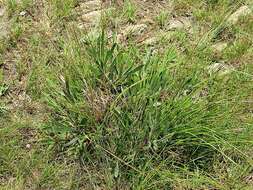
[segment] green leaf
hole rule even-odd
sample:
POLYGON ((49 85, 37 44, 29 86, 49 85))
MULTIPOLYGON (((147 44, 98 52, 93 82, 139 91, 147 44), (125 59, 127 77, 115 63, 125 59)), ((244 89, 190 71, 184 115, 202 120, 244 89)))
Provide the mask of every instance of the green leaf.
POLYGON ((5 84, 4 84, 0 86, 0 96, 4 96, 6 93, 9 87, 5 84))

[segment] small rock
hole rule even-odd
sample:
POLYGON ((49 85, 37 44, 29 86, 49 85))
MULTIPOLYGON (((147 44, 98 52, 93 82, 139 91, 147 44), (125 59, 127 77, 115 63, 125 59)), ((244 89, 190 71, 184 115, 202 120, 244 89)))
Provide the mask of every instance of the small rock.
POLYGON ((97 10, 101 8, 101 4, 102 4, 101 0, 91 0, 93 1, 88 1, 84 3, 81 3, 80 6, 81 11, 85 13, 97 10))
POLYGON ((31 144, 26 144, 26 148, 29 149, 31 148, 31 144))
POLYGON ((98 10, 83 14, 81 17, 82 21, 85 23, 84 26, 94 27, 98 26, 102 17, 102 15, 105 15, 109 13, 109 12, 115 10, 112 8, 107 8, 109 9, 98 10))
POLYGON ((25 16, 26 15, 26 11, 22 11, 18 14, 21 16, 25 16))
POLYGON ((221 52, 229 45, 225 42, 219 42, 211 46, 214 51, 217 52, 221 52))
POLYGON ((177 29, 181 29, 184 28, 184 25, 181 21, 177 20, 173 20, 171 21, 170 22, 170 23, 168 27, 169 30, 177 29))
POLYGON ((169 24, 167 28, 169 30, 184 29, 189 29, 191 27, 191 23, 189 19, 187 18, 182 18, 178 19, 174 19, 170 20, 169 24))
POLYGON ((156 37, 152 37, 147 39, 142 43, 149 46, 150 46, 154 45, 160 40, 156 37))
POLYGON ((4 8, 0 8, 0 17, 3 17, 5 13, 5 9, 4 8))
POLYGON ((207 69, 210 75, 217 73, 218 73, 219 76, 221 76, 231 73, 233 70, 234 69, 230 66, 226 65, 222 63, 215 63, 207 67, 207 69))
POLYGON ((9 33, 9 23, 8 22, 4 20, 2 22, 0 19, 0 39, 2 39, 7 38, 7 37, 9 33))
POLYGON ((83 21, 92 25, 95 26, 99 24, 101 17, 101 10, 97 10, 99 11, 94 11, 87 13, 83 15, 82 14, 82 19, 83 21))
POLYGON ((131 25, 125 28, 122 33, 124 37, 125 36, 131 36, 129 35, 133 36, 137 36, 140 35, 146 30, 148 26, 145 24, 139 24, 135 25, 131 25))
POLYGON ((238 22, 239 18, 245 16, 249 15, 252 11, 251 10, 248 6, 243 6, 241 7, 235 12, 231 15, 230 16, 227 21, 228 23, 232 24, 236 24, 238 22))

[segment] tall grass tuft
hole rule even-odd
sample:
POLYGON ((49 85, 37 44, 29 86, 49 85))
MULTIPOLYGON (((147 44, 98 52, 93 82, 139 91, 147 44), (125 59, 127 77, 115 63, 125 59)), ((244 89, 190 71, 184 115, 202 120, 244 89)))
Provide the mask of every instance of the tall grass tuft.
POLYGON ((210 75, 202 63, 189 64, 188 60, 179 56, 175 49, 169 47, 163 54, 153 54, 149 51, 138 51, 133 47, 124 48, 112 41, 108 41, 103 31, 100 36, 95 39, 70 39, 63 43, 62 68, 52 79, 48 80, 48 89, 46 93, 46 100, 52 111, 50 122, 43 128, 48 137, 48 141, 55 144, 58 150, 76 155, 82 164, 100 166, 109 165, 113 170, 115 178, 122 177, 135 181, 138 187, 143 187, 145 180, 156 178, 156 176, 170 177, 176 168, 186 169, 190 172, 197 170, 203 170, 212 172, 212 165, 215 160, 232 162, 233 164, 237 162, 237 157, 231 157, 229 152, 239 152, 236 148, 234 129, 238 128, 238 110, 235 103, 231 99, 236 100, 237 96, 230 91, 224 90, 224 85, 230 85, 226 78, 222 78, 217 75, 210 75))

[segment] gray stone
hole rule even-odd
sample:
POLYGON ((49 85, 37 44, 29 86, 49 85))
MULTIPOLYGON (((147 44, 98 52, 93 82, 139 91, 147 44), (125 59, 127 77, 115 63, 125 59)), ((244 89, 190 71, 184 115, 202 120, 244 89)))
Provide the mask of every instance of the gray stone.
POLYGON ((122 32, 123 36, 136 36, 140 35, 145 31, 146 31, 148 26, 145 24, 138 24, 136 25, 131 25, 126 27, 122 32))
POLYGON ((101 0, 91 0, 93 1, 88 1, 80 4, 80 8, 83 13, 86 13, 100 9, 101 9, 101 4, 102 4, 101 0))
POLYGON ((101 10, 97 10, 99 11, 94 11, 87 13, 83 15, 82 16, 82 20, 87 23, 88 23, 93 26, 95 26, 99 24, 101 18, 101 14, 102 14, 101 10))
POLYGON ((78 26, 79 28, 86 27, 84 28, 91 27, 95 27, 99 26, 100 22, 102 18, 102 16, 106 15, 115 9, 111 8, 108 8, 108 9, 97 10, 86 13, 81 16, 81 20, 85 23, 81 24, 84 26, 78 26))
POLYGON ((4 8, 0 8, 0 17, 3 17, 5 13, 5 9, 4 8))
POLYGON ((179 18, 177 19, 173 19, 169 21, 169 24, 167 28, 169 30, 184 29, 189 29, 191 26, 191 22, 189 18, 179 18))
POLYGON ((211 46, 212 50, 214 50, 216 52, 221 52, 229 45, 225 42, 219 42, 211 46))
POLYGON ((229 74, 234 70, 233 67, 227 65, 223 63, 215 63, 207 67, 207 69, 210 75, 214 74, 218 74, 218 76, 222 76, 228 74, 229 74))
POLYGON ((5 22, 0 22, 0 39, 6 38, 8 35, 8 24, 5 22))
POLYGON ((243 6, 241 7, 231 15, 230 16, 227 21, 229 24, 236 24, 238 21, 240 17, 246 16, 250 14, 251 14, 252 10, 247 6, 243 6))
POLYGON ((18 14, 21 16, 25 16, 27 12, 26 11, 22 11, 18 14))
POLYGON ((181 21, 177 20, 171 20, 168 27, 168 30, 179 29, 185 28, 184 27, 184 25, 181 21))

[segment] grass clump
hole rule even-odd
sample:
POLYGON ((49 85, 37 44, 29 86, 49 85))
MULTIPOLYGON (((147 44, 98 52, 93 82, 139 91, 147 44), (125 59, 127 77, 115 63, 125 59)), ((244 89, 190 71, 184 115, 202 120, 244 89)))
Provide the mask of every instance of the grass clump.
POLYGON ((162 11, 157 15, 156 20, 160 28, 164 28, 165 27, 167 23, 166 23, 168 19, 169 15, 169 13, 165 11, 162 11))
POLYGON ((126 18, 128 22, 133 23, 135 21, 136 17, 136 10, 137 12, 135 5, 129 0, 128 0, 124 3, 123 10, 123 14, 126 18))
MULTIPOLYGON (((187 57, 181 59, 172 47, 167 50, 165 56, 154 55, 148 52, 136 53, 134 48, 129 47, 126 49, 113 42, 109 42, 103 32, 97 39, 71 39, 63 44, 64 53, 62 61, 62 70, 48 81, 48 90, 45 94, 46 101, 52 110, 51 121, 43 127, 50 144, 55 144, 59 151, 76 156, 84 166, 107 167, 114 185, 119 181, 127 181, 136 189, 144 189, 148 187, 172 188, 174 179, 182 170, 182 179, 188 172, 207 171, 211 174, 216 172, 213 167, 216 161, 221 162, 227 162, 236 165, 245 158, 238 149, 234 140, 236 136, 235 130, 238 126, 240 110, 236 102, 230 101, 238 99, 235 88, 225 79, 215 74, 211 76, 203 67, 203 63, 197 63, 193 65, 186 64, 187 57), (229 85, 229 91, 223 90, 225 85, 229 85), (151 183, 158 180, 163 180, 156 185, 151 183), (235 152, 235 156, 231 158, 231 152, 235 152)), ((243 97, 247 96, 247 91, 243 97)))
POLYGON ((53 15, 51 15, 52 19, 53 20, 57 21, 61 21, 65 19, 70 19, 73 14, 73 9, 77 4, 78 1, 76 0, 68 0, 64 1, 56 0, 52 0, 48 2, 50 6, 53 10, 53 15))
MULTIPOLYGON (((242 5, 238 2, 218 1, 191 2, 184 0, 170 2, 164 1, 126 1, 104 2, 96 8, 93 2, 71 0, 61 1, 7 0, 0 11, 9 26, 8 38, 4 38, 0 50, 0 189, 163 189, 252 189, 252 89, 252 53, 251 38, 252 32, 251 15, 239 19, 237 24, 231 26, 226 23, 226 18, 242 5), (99 27, 93 28, 83 20, 84 14, 101 10, 105 13, 100 23, 106 30, 100 33, 99 27), (133 26, 146 23, 147 29, 128 39, 124 31, 126 24, 133 26), (191 22, 191 26, 173 31, 166 29, 167 23, 185 18, 191 22), (224 43, 226 47, 220 51, 216 46, 224 43), (160 41, 146 45, 146 40, 160 41), (86 7, 87 11, 81 8, 86 7)), ((250 6, 250 1, 242 3, 250 6)))

